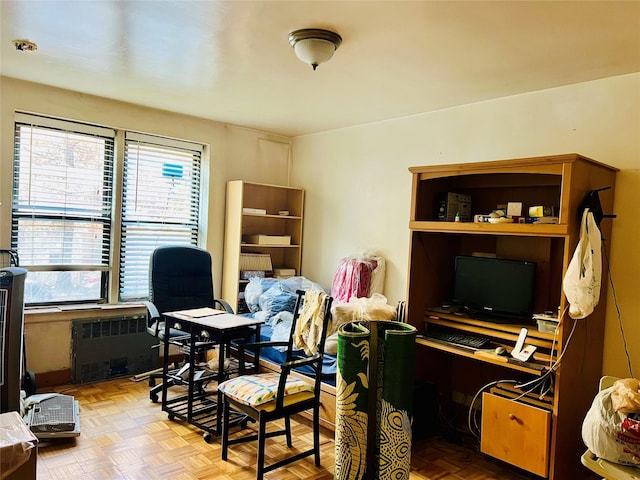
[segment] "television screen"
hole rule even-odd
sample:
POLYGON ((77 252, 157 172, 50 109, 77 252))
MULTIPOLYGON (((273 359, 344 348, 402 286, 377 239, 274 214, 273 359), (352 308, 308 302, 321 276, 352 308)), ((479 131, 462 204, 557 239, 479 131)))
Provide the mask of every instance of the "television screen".
POLYGON ((462 307, 471 314, 483 314, 490 317, 495 317, 495 321, 507 321, 527 318, 532 320, 535 286, 536 266, 535 262, 468 256, 457 256, 455 260, 454 294, 453 303, 462 307))

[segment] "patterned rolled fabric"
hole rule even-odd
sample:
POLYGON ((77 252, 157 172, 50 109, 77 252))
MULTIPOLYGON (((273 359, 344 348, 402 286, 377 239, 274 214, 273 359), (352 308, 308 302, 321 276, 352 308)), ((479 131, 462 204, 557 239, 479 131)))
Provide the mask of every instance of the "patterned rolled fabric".
POLYGON ((382 479, 395 480, 408 479, 410 470, 411 432, 411 421, 413 405, 414 367, 416 329, 408 324, 392 321, 363 321, 344 324, 338 329, 338 363, 336 417, 336 462, 335 479, 340 480, 382 479))

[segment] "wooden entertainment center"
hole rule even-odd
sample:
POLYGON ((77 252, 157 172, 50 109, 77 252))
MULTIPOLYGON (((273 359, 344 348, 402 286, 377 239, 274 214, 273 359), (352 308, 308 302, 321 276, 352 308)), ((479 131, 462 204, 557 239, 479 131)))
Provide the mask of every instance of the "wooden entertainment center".
MULTIPOLYGON (((592 315, 576 321, 567 314, 568 305, 561 285, 580 235, 581 203, 591 191, 611 187, 598 193, 604 214, 613 213, 614 186, 617 169, 576 154, 561 155, 477 163, 413 167, 409 169, 413 176, 410 219, 410 245, 407 302, 408 321, 423 335, 432 325, 445 325, 463 333, 482 335, 492 340, 492 347, 502 346, 511 351, 523 326, 528 330, 527 343, 538 347, 528 362, 519 362, 486 350, 475 352, 436 342, 421 336, 417 340, 416 363, 416 381, 436 385, 439 404, 465 403, 482 393, 481 409, 472 415, 481 417, 480 443, 482 452, 550 480, 567 480, 581 477, 580 457, 585 448, 581 438, 582 421, 596 393, 601 375, 608 265, 604 253, 600 300, 592 315), (539 331, 534 319, 519 325, 475 318, 447 306, 453 296, 454 262, 457 255, 475 255, 536 262, 534 312, 560 312, 557 332, 539 331), (473 223, 474 215, 486 214, 509 202, 522 202, 522 215, 526 216, 531 206, 554 206, 557 223, 473 223), (471 221, 438 221, 439 197, 447 192, 470 197, 471 221), (522 385, 537 379, 546 380, 543 386, 531 393, 522 385)), ((612 219, 604 218, 600 225, 605 253, 609 252, 612 219)))

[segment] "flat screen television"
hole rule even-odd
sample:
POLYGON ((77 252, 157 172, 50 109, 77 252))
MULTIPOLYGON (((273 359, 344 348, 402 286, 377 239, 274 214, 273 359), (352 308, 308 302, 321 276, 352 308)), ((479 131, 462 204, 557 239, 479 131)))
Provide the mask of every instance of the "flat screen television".
POLYGON ((536 267, 535 262, 471 256, 456 256, 455 261, 454 294, 452 299, 454 304, 463 308, 471 316, 475 315, 485 319, 501 323, 508 323, 532 320, 535 289, 536 267))

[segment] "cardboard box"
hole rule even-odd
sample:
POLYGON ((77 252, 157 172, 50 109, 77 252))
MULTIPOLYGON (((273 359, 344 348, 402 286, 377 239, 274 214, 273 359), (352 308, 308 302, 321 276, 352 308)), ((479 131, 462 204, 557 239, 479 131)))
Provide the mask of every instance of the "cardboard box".
POLYGON ((253 208, 247 207, 243 207, 243 213, 248 214, 266 215, 267 212, 266 209, 253 208))
POLYGON ((285 278, 295 276, 296 272, 296 270, 292 268, 275 268, 273 273, 275 277, 285 278))
POLYGON ((439 221, 447 221, 451 222, 455 221, 456 214, 460 213, 460 221, 465 222, 470 222, 473 220, 471 216, 471 195, 448 192, 440 194, 438 201, 438 208, 437 217, 439 221))
POLYGON ((249 253, 240 253, 240 271, 258 271, 256 270, 271 271, 272 269, 272 264, 271 259, 269 254, 249 253))
POLYGON ((555 210, 553 207, 541 206, 530 206, 529 209, 529 217, 550 217, 555 216, 555 210))
POLYGON ((256 235, 249 235, 245 236, 245 241, 250 244, 261 245, 291 245, 291 236, 281 235, 283 236, 258 234, 256 235))
POLYGON ((0 414, 0 472, 2 472, 2 478, 8 480, 36 480, 37 444, 38 440, 25 424, 20 416, 17 412, 9 412, 0 414))

